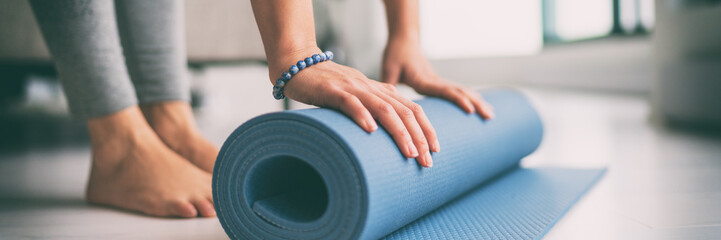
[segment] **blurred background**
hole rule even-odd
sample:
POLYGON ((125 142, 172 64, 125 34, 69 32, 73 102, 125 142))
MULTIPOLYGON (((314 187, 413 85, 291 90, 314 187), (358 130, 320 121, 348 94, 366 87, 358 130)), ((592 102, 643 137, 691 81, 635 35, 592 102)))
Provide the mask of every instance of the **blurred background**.
MULTIPOLYGON (((609 174, 593 192, 546 237, 552 239, 598 238, 701 239, 721 236, 721 165, 721 22, 721 0, 534 0, 480 1, 460 0, 442 1, 420 0, 421 40, 424 52, 441 76, 474 88, 510 86, 526 92, 538 109, 546 125, 546 136, 540 149, 523 162, 524 166, 609 167, 609 174)), ((111 216, 102 209, 88 210, 82 203, 82 193, 89 165, 89 140, 83 124, 70 116, 49 54, 27 0, 1 0, 0 8, 0 181, 0 200, 7 204, 0 213, 34 221, 26 212, 8 209, 53 209, 71 206, 69 211, 94 211, 111 216), (59 203, 42 199, 65 199, 59 203)), ((200 127, 218 146, 236 126, 259 114, 291 108, 309 107, 298 103, 275 101, 271 96, 262 44, 249 1, 225 0, 185 0, 188 73, 193 83, 193 105, 200 127)), ((334 51, 338 61, 356 68, 372 78, 378 79, 382 53, 387 35, 382 1, 346 0, 314 1, 318 44, 321 48, 334 51)), ((223 237, 215 221, 204 225, 191 225, 180 232, 189 236, 207 231, 223 237)), ((20 236, 42 237, 53 236, 19 230, 6 221, 0 220, 0 228, 20 236)), ((411 89, 401 88, 408 97, 419 98, 411 89)), ((54 231, 71 234, 68 228, 57 227, 54 231)))

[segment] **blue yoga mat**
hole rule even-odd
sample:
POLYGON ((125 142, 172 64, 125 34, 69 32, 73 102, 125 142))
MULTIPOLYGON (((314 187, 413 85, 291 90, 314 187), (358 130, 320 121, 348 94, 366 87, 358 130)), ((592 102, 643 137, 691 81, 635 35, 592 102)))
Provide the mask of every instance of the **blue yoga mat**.
POLYGON ((436 98, 428 98, 417 101, 423 108, 436 130, 442 151, 433 154, 434 164, 433 168, 422 168, 412 159, 405 158, 399 151, 390 136, 382 128, 369 135, 343 114, 330 109, 307 109, 266 114, 248 121, 235 130, 224 144, 218 157, 213 174, 213 196, 218 217, 226 233, 234 239, 538 239, 602 176, 603 170, 525 169, 518 166, 520 160, 534 151, 542 141, 543 127, 537 113, 522 94, 512 89, 481 91, 487 101, 495 107, 496 118, 487 122, 474 114, 466 114, 452 103, 436 98))

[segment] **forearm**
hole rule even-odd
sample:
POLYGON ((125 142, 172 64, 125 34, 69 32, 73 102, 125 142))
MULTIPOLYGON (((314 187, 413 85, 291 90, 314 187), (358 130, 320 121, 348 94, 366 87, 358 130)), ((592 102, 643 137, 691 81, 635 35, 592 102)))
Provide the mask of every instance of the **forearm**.
POLYGON ((320 52, 316 43, 312 3, 312 0, 251 0, 253 10, 261 35, 266 55, 271 73, 271 80, 278 78, 283 68, 293 64, 308 54, 320 52))
POLYGON ((419 35, 419 9, 418 0, 384 0, 388 25, 389 35, 389 41, 400 39, 405 40, 418 41, 419 35))

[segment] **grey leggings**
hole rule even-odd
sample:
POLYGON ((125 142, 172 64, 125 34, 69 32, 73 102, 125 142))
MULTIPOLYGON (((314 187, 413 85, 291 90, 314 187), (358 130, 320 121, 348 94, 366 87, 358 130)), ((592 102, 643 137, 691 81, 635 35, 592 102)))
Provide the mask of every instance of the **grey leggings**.
POLYGON ((30 0, 32 7, 52 56, 72 113, 75 117, 84 119, 111 114, 134 105, 165 101, 188 101, 190 93, 188 80, 186 76, 186 61, 184 37, 183 1, 166 0, 30 0))

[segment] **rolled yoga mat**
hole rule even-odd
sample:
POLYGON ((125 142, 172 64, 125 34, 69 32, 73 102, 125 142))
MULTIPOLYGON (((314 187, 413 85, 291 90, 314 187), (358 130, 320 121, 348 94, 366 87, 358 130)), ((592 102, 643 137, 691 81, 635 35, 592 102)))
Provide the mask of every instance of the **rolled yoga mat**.
POLYGON ((508 89, 483 91, 483 96, 495 109, 496 119, 485 121, 475 114, 467 114, 451 103, 437 98, 428 98, 417 101, 423 108, 436 130, 442 151, 433 154, 434 164, 433 168, 421 168, 415 160, 404 157, 384 129, 368 134, 345 115, 330 109, 311 109, 280 112, 263 115, 246 122, 234 131, 224 144, 218 157, 213 174, 213 197, 219 220, 231 239, 540 239, 585 191, 591 187, 602 174, 604 170, 533 169, 519 168, 518 162, 537 148, 541 141, 543 130, 539 116, 521 93, 508 89))

